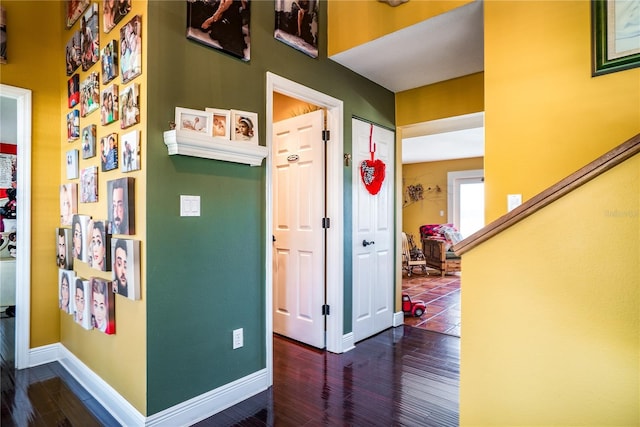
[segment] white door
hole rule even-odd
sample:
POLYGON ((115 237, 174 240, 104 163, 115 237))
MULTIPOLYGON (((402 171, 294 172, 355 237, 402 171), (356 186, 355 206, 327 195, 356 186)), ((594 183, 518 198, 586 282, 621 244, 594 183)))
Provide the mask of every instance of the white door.
POLYGON ((318 348, 325 348, 323 306, 325 299, 325 231, 322 225, 325 207, 324 143, 321 138, 324 127, 324 117, 322 109, 314 112, 277 122, 273 126, 273 228, 274 232, 273 255, 273 326, 274 332, 318 348))
POLYGON ((373 335, 392 326, 393 316, 394 263, 393 248, 394 224, 393 214, 394 136, 393 132, 353 118, 352 123, 353 149, 353 265, 353 333, 356 342, 373 335), (361 163, 365 160, 371 160, 371 152, 375 147, 374 158, 385 163, 385 178, 378 193, 373 195, 366 189, 361 176, 361 163))

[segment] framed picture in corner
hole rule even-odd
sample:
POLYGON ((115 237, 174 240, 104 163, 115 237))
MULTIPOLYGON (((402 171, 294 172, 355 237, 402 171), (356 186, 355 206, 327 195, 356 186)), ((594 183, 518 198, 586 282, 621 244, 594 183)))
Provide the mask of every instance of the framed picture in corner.
POLYGON ((592 12, 592 49, 593 53, 592 76, 596 76, 624 70, 640 66, 640 38, 639 34, 640 22, 640 0, 592 0, 591 4, 592 12))
POLYGON ((258 117, 257 113, 235 110, 231 110, 231 115, 233 130, 231 139, 235 141, 244 141, 258 144, 258 125, 257 121, 258 117))
POLYGON ((175 116, 176 129, 179 131, 186 131, 195 132, 207 135, 212 135, 211 128, 212 115, 205 111, 176 107, 175 116))

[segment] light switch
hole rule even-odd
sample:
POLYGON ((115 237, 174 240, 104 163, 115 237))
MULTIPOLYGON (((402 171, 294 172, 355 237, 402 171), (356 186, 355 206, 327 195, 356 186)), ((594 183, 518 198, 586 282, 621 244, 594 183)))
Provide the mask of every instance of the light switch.
POLYGON ((180 216, 200 216, 200 196, 184 195, 180 195, 180 216))
POLYGON ((508 206, 508 212, 512 211, 514 209, 520 205, 522 204, 522 195, 520 194, 510 194, 507 196, 508 206))

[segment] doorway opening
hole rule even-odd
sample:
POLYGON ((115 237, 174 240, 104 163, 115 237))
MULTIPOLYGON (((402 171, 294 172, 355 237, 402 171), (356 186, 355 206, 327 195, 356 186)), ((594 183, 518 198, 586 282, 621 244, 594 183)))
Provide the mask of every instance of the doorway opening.
MULTIPOLYGON (((343 307, 344 241, 343 218, 344 214, 343 201, 343 169, 342 165, 343 151, 343 102, 337 99, 267 71, 266 104, 266 145, 271 153, 273 149, 274 115, 274 94, 280 94, 326 110, 326 121, 331 133, 330 139, 326 146, 326 216, 330 221, 330 227, 326 229, 326 303, 330 308, 330 315, 326 317, 326 351, 341 353, 350 347, 343 339, 343 307)), ((266 361, 270 384, 272 384, 273 362, 273 347, 272 343, 273 327, 273 265, 274 261, 272 249, 273 245, 273 170, 274 166, 272 156, 267 156, 265 173, 266 189, 265 242, 266 278, 265 288, 266 361)))
POLYGON ((2 128, 5 129, 4 117, 13 117, 11 126, 15 129, 15 136, 17 148, 16 180, 18 189, 16 200, 16 231, 15 268, 15 304, 16 308, 15 327, 15 351, 14 366, 18 369, 23 369, 29 367, 30 315, 30 275, 31 209, 31 115, 32 95, 30 90, 0 84, 0 98, 14 100, 16 105, 15 115, 5 115, 3 110, 3 119, 2 128))

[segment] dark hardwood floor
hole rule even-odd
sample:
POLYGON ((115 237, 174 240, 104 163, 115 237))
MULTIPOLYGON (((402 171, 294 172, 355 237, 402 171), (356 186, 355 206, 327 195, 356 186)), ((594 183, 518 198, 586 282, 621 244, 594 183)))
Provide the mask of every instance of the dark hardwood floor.
POLYGON ((390 426, 458 426, 459 354, 460 338, 406 326, 390 329, 357 344, 355 349, 341 355, 315 350, 278 336, 274 336, 274 384, 272 388, 199 423, 195 426, 390 426))
POLYGON ((14 336, 15 318, 1 317, 0 322, 0 352, 1 360, 0 387, 1 391, 0 422, 1 427, 46 426, 61 427, 121 426, 58 362, 45 364, 24 370, 14 370, 14 336))
MULTIPOLYGON (((458 426, 459 353, 460 338, 406 326, 390 329, 357 344, 352 351, 339 355, 313 349, 279 336, 274 336, 274 384, 272 388, 196 424, 197 427, 214 426, 431 426, 458 426)), ((2 356, 2 426, 83 426, 103 425, 110 426, 119 424, 56 362, 20 371, 13 370, 13 360, 7 360, 2 356)))

